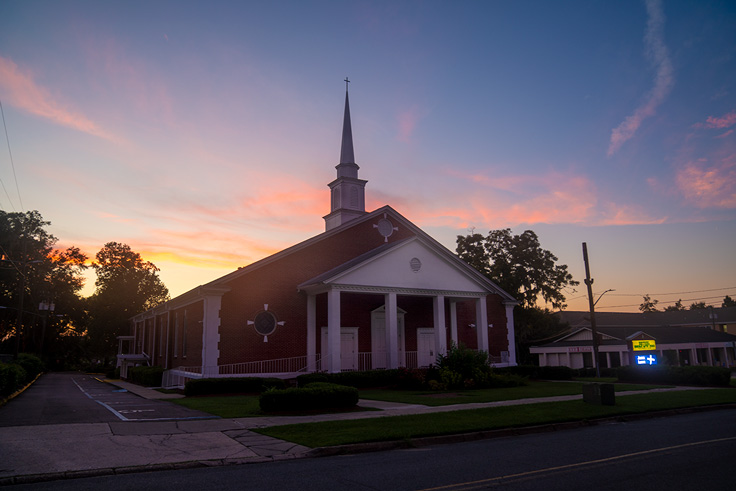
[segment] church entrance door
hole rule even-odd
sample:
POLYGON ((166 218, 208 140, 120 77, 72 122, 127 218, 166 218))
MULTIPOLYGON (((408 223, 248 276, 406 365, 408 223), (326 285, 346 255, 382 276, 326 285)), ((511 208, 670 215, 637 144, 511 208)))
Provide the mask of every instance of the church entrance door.
POLYGON ((419 328, 417 331, 417 362, 419 367, 426 367, 430 365, 435 364, 436 360, 435 350, 434 329, 432 328, 419 328))
MULTIPOLYGON (((371 339, 372 343, 371 358, 371 367, 374 369, 381 369, 388 368, 388 359, 386 329, 385 308, 383 306, 371 312, 371 339)), ((400 366, 405 366, 405 358, 404 356, 405 348, 404 333, 405 335, 404 320, 405 311, 398 309, 398 346, 399 354, 398 358, 400 366)))

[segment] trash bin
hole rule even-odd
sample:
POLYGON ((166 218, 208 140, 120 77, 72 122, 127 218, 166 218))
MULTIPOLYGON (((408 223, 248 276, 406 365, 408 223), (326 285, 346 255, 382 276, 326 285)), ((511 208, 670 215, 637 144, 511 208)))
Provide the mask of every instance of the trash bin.
POLYGON ((583 399, 585 403, 600 405, 615 405, 615 398, 614 385, 610 383, 587 383, 583 385, 583 399))

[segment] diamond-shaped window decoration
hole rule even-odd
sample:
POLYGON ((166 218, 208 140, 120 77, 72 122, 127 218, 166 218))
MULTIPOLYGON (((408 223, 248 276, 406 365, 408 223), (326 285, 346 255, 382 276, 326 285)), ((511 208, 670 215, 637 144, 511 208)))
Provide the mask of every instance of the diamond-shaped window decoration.
POLYGON ((374 228, 378 229, 379 234, 384 237, 386 243, 388 241, 388 237, 392 235, 394 231, 398 231, 398 227, 395 227, 391 221, 387 218, 387 214, 384 213, 384 217, 380 219, 378 223, 373 225, 374 228))
POLYGON ((257 333, 264 336, 264 342, 268 342, 268 336, 274 333, 277 326, 282 326, 286 323, 283 321, 278 321, 276 317, 272 312, 268 311, 268 304, 265 304, 263 311, 258 312, 253 320, 248 320, 246 325, 252 325, 257 333))

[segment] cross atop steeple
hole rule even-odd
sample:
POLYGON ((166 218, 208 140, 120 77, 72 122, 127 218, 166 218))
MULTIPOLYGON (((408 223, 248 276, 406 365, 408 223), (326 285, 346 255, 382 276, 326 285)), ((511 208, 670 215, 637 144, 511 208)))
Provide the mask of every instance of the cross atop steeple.
POLYGON ((345 77, 346 93, 341 148, 340 161, 336 168, 338 177, 328 185, 331 190, 331 213, 324 217, 327 231, 352 219, 365 214, 365 185, 367 181, 358 178, 359 166, 355 163, 349 103, 348 92, 349 79, 345 77))

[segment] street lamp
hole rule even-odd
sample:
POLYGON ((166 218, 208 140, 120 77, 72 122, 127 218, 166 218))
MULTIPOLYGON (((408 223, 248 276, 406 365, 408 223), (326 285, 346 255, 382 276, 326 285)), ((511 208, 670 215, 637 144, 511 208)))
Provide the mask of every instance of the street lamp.
POLYGON ((594 307, 603 296, 604 294, 609 292, 616 291, 615 289, 608 289, 600 294, 598 298, 594 303, 594 307))

